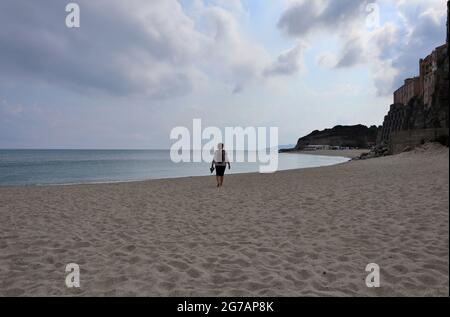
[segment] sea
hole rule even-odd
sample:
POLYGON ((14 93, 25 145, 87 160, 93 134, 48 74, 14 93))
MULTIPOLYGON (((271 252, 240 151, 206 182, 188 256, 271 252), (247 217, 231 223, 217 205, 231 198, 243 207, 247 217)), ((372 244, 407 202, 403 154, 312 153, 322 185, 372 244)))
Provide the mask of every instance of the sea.
MULTIPOLYGON (((212 175, 209 170, 211 164, 206 162, 198 163, 185 162, 179 163, 173 163, 169 150, 0 150, 0 186, 56 185, 102 183, 123 182, 212 175)), ((278 158, 278 170, 286 170, 308 168, 332 165, 347 162, 349 158, 285 153, 279 153, 278 158)), ((241 162, 243 163, 232 163, 232 170, 227 170, 227 174, 233 174, 259 172, 260 163, 241 162)), ((232 153, 236 156, 240 155, 248 158, 249 153, 232 153)))

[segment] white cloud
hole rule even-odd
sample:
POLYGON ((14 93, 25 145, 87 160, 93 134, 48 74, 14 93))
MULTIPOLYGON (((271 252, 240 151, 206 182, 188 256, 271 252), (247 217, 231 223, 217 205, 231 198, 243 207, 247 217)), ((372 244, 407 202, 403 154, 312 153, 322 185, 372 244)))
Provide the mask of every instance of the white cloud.
POLYGON ((244 10, 240 1, 215 1, 207 5, 202 1, 197 1, 195 17, 189 16, 177 0, 156 1, 134 0, 125 2, 117 0, 78 1, 82 16, 80 29, 67 29, 61 22, 61 15, 64 16, 64 4, 56 0, 49 0, 44 7, 40 3, 18 0, 2 2, 0 6, 0 21, 9 27, 0 29, 0 65, 3 70, 1 75, 36 81, 42 81, 82 92, 98 91, 115 95, 141 94, 153 99, 160 99, 186 95, 213 76, 215 80, 227 83, 236 93, 250 83, 261 79, 263 70, 271 62, 270 57, 263 47, 253 42, 243 33, 237 16, 244 10), (208 25, 202 30, 201 23, 208 25))
POLYGON ((418 75, 419 71, 419 59, 431 53, 434 48, 445 42, 445 20, 446 16, 445 3, 442 1, 417 2, 419 1, 398 1, 396 7, 398 16, 401 18, 402 23, 387 23, 370 34, 369 42, 366 50, 371 53, 372 69, 374 83, 378 90, 378 94, 391 94, 396 88, 400 86, 405 78, 418 75))
POLYGON ((337 68, 346 68, 354 66, 362 63, 367 61, 364 50, 364 46, 362 42, 358 36, 353 38, 349 38, 345 44, 344 44, 341 52, 338 61, 335 66, 337 68))
POLYGON ((264 75, 268 77, 273 76, 286 76, 295 74, 299 72, 303 67, 303 55, 306 45, 302 43, 299 43, 291 49, 287 51, 280 54, 276 61, 275 61, 264 70, 264 75))
POLYGON ((210 72, 222 79, 227 83, 233 86, 234 93, 239 92, 249 83, 260 79, 262 70, 270 61, 270 57, 264 48, 253 42, 248 38, 242 35, 242 31, 238 22, 230 12, 220 7, 206 7, 202 16, 207 26, 208 31, 209 43, 205 48, 204 57, 201 62, 207 64, 210 72))
MULTIPOLYGON (((393 14, 397 16, 396 23, 389 21, 375 29, 368 29, 365 24, 367 12, 365 10, 368 1, 350 0, 337 1, 324 0, 320 1, 288 1, 288 6, 278 22, 278 27, 289 36, 296 38, 307 39, 310 43, 314 43, 314 39, 320 34, 328 37, 336 36, 342 44, 337 52, 326 51, 320 54, 316 60, 320 66, 328 68, 347 68, 359 65, 367 65, 379 95, 391 94, 396 87, 400 85, 404 78, 417 74, 419 58, 423 57, 445 41, 445 20, 446 6, 444 1, 437 0, 425 1, 395 1, 395 10, 393 14)), ((392 7, 392 2, 385 0, 380 0, 376 2, 381 9, 381 21, 387 9, 392 7)))
POLYGON ((298 37, 310 35, 322 31, 331 31, 333 32, 347 28, 355 23, 356 19, 364 17, 361 15, 368 1, 366 0, 342 0, 338 1, 326 0, 320 1, 296 1, 291 3, 282 15, 277 26, 289 35, 298 37))
POLYGON ((326 52, 322 53, 317 57, 316 62, 321 67, 330 69, 335 68, 339 61, 337 55, 332 52, 326 52))

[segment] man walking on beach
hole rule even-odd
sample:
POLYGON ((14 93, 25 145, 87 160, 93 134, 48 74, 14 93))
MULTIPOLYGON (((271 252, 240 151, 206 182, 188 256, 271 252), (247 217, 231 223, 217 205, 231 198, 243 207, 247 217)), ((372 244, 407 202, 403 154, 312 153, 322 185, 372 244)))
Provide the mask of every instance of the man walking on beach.
POLYGON ((219 142, 218 146, 218 150, 214 151, 214 156, 210 170, 211 170, 211 174, 213 172, 215 167, 216 172, 216 176, 217 186, 219 188, 223 186, 224 175, 227 164, 229 169, 231 169, 231 166, 226 152, 224 149, 224 144, 219 142))

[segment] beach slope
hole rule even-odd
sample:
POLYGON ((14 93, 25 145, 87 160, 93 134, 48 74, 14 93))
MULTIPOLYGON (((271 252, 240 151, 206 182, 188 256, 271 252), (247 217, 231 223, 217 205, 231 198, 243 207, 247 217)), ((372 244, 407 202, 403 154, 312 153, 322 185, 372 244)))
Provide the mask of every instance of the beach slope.
POLYGON ((248 174, 227 176, 223 190, 216 190, 214 177, 204 177, 112 184, 34 187, 0 187, 0 296, 77 295, 178 296, 449 296, 449 166, 448 149, 435 146, 399 155, 312 169, 284 171, 273 174, 248 174), (81 288, 67 288, 65 284, 65 265, 76 262, 81 268, 81 288), (364 270, 368 263, 377 263, 381 269, 380 288, 367 288, 365 281, 368 272, 364 270))

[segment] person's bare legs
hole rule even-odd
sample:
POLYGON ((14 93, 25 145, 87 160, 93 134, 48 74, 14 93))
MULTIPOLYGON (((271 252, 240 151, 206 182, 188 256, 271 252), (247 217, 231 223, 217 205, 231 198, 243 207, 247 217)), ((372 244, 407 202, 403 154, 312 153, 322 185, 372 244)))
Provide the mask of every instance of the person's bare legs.
POLYGON ((220 176, 216 176, 217 186, 218 187, 220 187, 220 176))
POLYGON ((222 187, 223 186, 224 176, 221 176, 219 177, 220 181, 220 187, 222 187))

